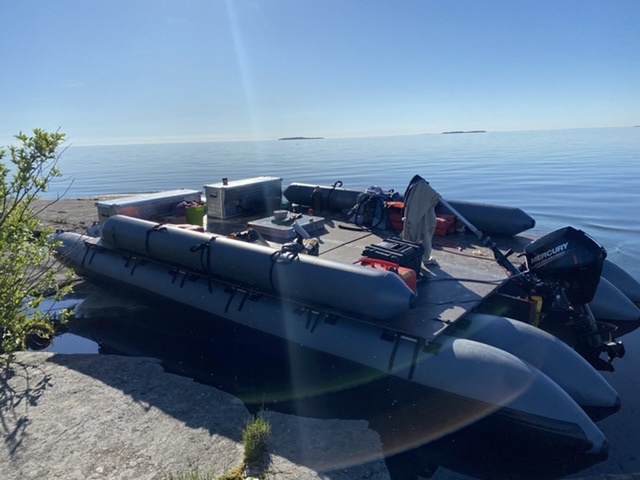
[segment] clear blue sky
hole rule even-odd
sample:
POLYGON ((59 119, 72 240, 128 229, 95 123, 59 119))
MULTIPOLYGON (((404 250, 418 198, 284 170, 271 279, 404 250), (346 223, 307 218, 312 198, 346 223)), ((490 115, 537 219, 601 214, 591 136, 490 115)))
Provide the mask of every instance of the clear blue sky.
POLYGON ((0 145, 6 145, 18 131, 60 128, 74 145, 136 142, 278 138, 284 136, 340 137, 428 133, 454 129, 519 130, 640 125, 640 0, 423 0, 417 1, 321 0, 0 0, 0 145))

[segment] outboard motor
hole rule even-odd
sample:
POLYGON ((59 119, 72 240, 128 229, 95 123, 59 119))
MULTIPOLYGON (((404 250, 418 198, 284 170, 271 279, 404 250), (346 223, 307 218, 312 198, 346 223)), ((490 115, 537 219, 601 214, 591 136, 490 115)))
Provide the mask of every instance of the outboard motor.
POLYGON ((526 264, 516 267, 508 258, 514 251, 501 252, 497 245, 467 220, 442 197, 439 201, 452 213, 492 251, 497 263, 509 273, 511 281, 505 282, 493 293, 502 299, 496 304, 490 300, 483 302, 476 308, 476 312, 505 315, 527 322, 562 337, 571 336, 571 341, 563 338, 567 343, 573 343, 576 350, 597 369, 612 371, 612 360, 625 354, 624 346, 613 338, 614 325, 596 321, 588 305, 594 298, 600 279, 606 256, 606 250, 584 232, 569 226, 550 233, 527 245, 524 250, 526 264), (608 362, 599 357, 603 351, 608 355, 608 362))
POLYGON ((528 270, 547 280, 558 282, 563 288, 569 302, 575 305, 589 303, 594 297, 600 278, 606 255, 605 249, 583 231, 568 226, 550 233, 534 241, 525 247, 525 252, 528 270))
POLYGON ((615 327, 596 321, 588 305, 595 295, 606 256, 606 250, 585 232, 568 226, 550 233, 534 241, 525 247, 526 267, 531 285, 531 294, 542 298, 543 312, 550 317, 568 319, 566 324, 570 326, 576 338, 576 350, 580 353, 596 367, 605 370, 613 370, 610 362, 614 358, 623 356, 625 352, 622 343, 614 340, 612 336, 615 327), (609 355, 609 362, 600 359, 599 354, 604 351, 609 355))

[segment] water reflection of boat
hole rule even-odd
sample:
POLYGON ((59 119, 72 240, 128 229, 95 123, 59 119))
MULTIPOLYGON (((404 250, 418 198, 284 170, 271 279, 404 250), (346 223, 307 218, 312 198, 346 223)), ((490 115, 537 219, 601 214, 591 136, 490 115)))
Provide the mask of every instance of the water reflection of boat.
MULTIPOLYGON (((224 390, 236 396, 253 412, 263 409, 307 417, 331 419, 365 419, 381 438, 391 478, 414 478, 409 474, 434 471, 439 467, 480 478, 494 478, 499 470, 502 477, 528 472, 530 478, 557 478, 580 470, 600 460, 592 455, 573 454, 567 458, 565 446, 555 435, 531 435, 530 429, 518 428, 498 415, 484 416, 480 405, 441 392, 418 389, 395 377, 267 335, 257 334, 252 330, 227 321, 211 322, 209 317, 195 310, 163 302, 146 311, 130 310, 130 305, 120 306, 127 290, 114 286, 111 300, 100 290, 100 304, 94 305, 93 294, 79 310, 80 317, 70 323, 70 331, 75 335, 98 342, 100 353, 160 358, 166 370, 224 390), (112 306, 107 317, 100 316, 108 305, 112 306)), ((359 458, 353 464, 368 460, 359 458)))
MULTIPOLYGON (((621 344, 610 337, 614 327, 594 319, 588 304, 594 300, 606 254, 588 235, 567 227, 524 246, 525 264, 517 266, 505 257, 501 249, 522 247, 522 239, 503 239, 500 249, 494 241, 477 243, 467 235, 456 236, 456 250, 441 249, 437 271, 416 285, 410 270, 378 261, 370 265, 355 264, 362 253, 382 239, 369 230, 352 229, 340 212, 332 212, 320 202, 323 218, 297 214, 294 221, 318 235, 322 256, 302 255, 303 242, 251 243, 226 235, 248 224, 278 238, 296 230, 296 225, 277 223, 275 217, 211 220, 205 233, 116 214, 103 224, 100 239, 60 232, 60 258, 86 277, 114 282, 181 303, 241 325, 255 331, 352 362, 387 376, 392 375, 418 388, 445 393, 464 402, 473 422, 496 412, 502 419, 543 436, 552 436, 574 451, 601 454, 607 450, 607 441, 587 413, 607 414, 619 408, 619 396, 590 364, 605 366, 609 363, 599 357, 605 352, 610 360, 623 352, 621 344), (554 336, 529 324, 559 326, 554 336), (465 249, 473 251, 475 255, 459 255, 465 249), (482 260, 495 255, 497 263, 482 260), (569 257, 554 254, 570 250, 569 257)), ((638 309, 618 321, 630 326, 639 320, 638 309)), ((607 295, 628 299, 612 282, 607 295)), ((476 223, 482 215, 482 206, 474 206, 476 223)))

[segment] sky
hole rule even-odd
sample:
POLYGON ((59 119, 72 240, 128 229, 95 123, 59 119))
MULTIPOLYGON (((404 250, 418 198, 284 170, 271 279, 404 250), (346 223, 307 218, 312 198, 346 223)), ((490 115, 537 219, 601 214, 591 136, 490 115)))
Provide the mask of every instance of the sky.
POLYGON ((0 145, 12 144, 13 135, 38 128, 63 131, 74 145, 195 141, 257 140, 294 136, 351 137, 435 133, 451 130, 482 130, 495 131, 634 126, 640 124, 640 0, 385 0, 0 0, 0 145))

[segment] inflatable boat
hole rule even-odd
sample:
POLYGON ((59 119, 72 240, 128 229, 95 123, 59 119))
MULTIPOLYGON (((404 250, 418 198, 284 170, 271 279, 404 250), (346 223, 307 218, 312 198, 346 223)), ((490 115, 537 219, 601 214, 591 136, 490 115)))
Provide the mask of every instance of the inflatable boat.
MULTIPOLYGON (((426 272, 411 252, 420 250, 384 233, 353 228, 342 213, 320 206, 323 216, 277 212, 209 222, 206 228, 197 229, 115 214, 104 221, 98 237, 58 231, 58 259, 89 280, 117 284, 199 309, 212 315, 212 321, 227 321, 246 326, 258 334, 269 335, 400 378, 425 391, 437 390, 480 404, 487 415, 495 414, 526 427, 562 438, 577 451, 602 455, 607 449, 607 440, 592 420, 619 410, 621 399, 596 369, 607 369, 625 350, 613 334, 620 325, 625 333, 637 327, 640 319, 638 283, 618 267, 605 261, 606 251, 585 233, 568 226, 532 242, 524 242, 522 264, 513 263, 502 250, 523 245, 522 239, 513 239, 500 246, 484 235, 452 234, 459 244, 435 246, 439 265, 426 272), (304 237, 315 239, 320 255, 306 254, 304 237), (238 229, 255 226, 259 235, 238 235, 238 229), (293 241, 282 241, 283 232, 299 232, 293 241)), ((455 206, 447 205, 473 227, 455 206)))
MULTIPOLYGON (((535 227, 535 220, 519 208, 505 206, 463 201, 449 200, 448 203, 480 230, 487 234, 513 236, 535 227)), ((341 182, 337 182, 331 186, 322 186, 300 183, 291 183, 284 191, 284 195, 291 203, 305 205, 315 205, 317 211, 338 211, 351 209, 357 202, 359 196, 367 191, 343 188, 341 182)), ((436 206, 436 213, 450 213, 450 209, 441 202, 436 206)), ((395 200, 403 200, 402 195, 394 194, 395 200)))

